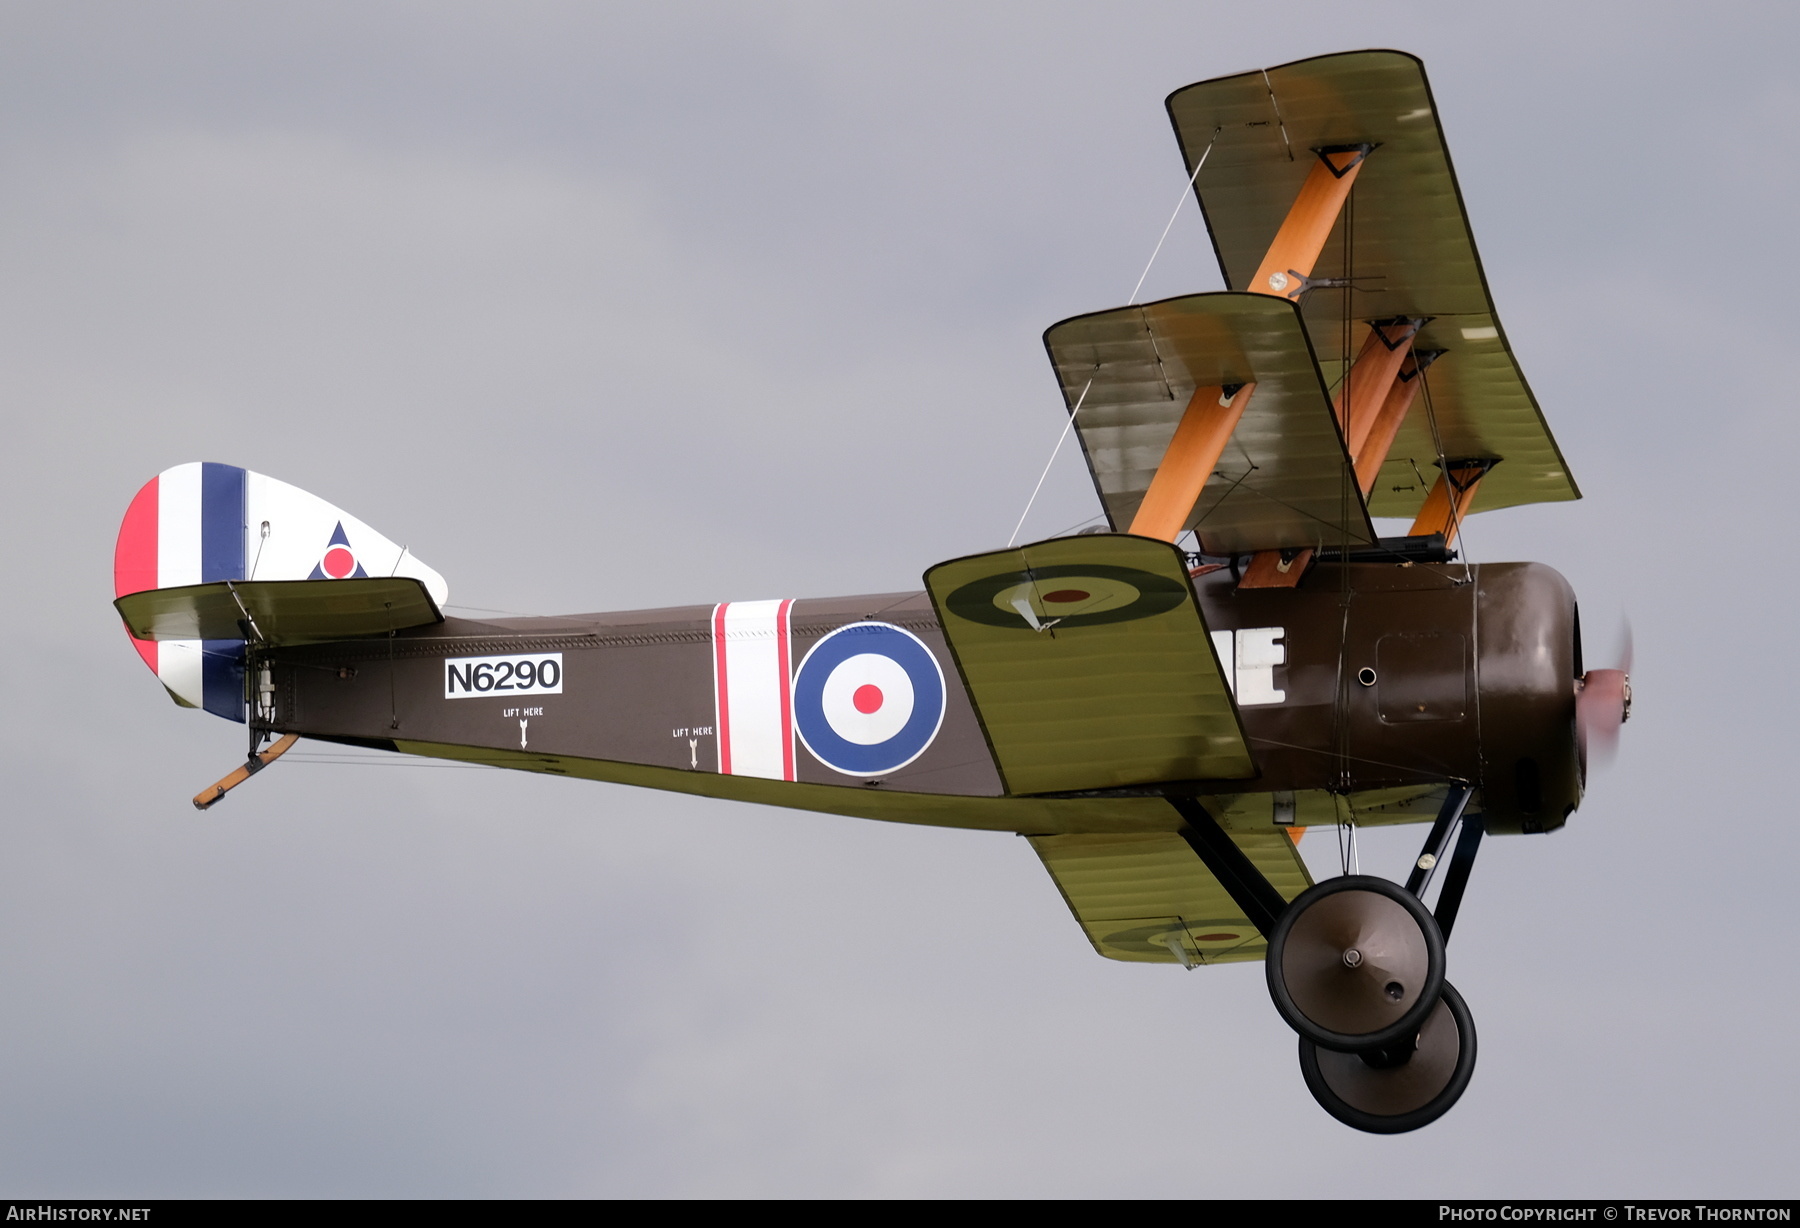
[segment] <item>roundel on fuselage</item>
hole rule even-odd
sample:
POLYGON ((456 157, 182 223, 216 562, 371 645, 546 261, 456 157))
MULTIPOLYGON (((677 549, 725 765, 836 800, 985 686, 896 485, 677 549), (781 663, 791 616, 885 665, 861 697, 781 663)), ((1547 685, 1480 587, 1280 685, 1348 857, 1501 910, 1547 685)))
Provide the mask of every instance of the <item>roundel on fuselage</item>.
POLYGON ((822 764, 841 774, 873 778, 890 773, 913 761, 930 746, 942 724, 946 702, 944 675, 933 653, 918 637, 890 623, 866 622, 840 627, 816 643, 800 664, 792 691, 795 726, 804 745, 822 764))

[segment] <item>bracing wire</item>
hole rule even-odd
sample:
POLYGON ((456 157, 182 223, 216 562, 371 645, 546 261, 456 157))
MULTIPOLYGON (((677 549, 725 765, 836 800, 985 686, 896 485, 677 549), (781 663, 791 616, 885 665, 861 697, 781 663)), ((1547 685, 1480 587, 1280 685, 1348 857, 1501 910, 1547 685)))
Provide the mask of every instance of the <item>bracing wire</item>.
MULTIPOLYGON (((1129 298, 1127 305, 1134 304, 1178 217, 1223 129, 1215 127, 1210 140, 1197 161, 1189 180, 1185 183, 1175 208, 1129 298)), ((1093 382, 1090 378, 1070 415, 1045 467, 1007 544, 1009 548, 1015 543, 1025 521, 1071 429, 1093 382)))
POLYGON ((1062 446, 1074 424, 1093 382, 1091 376, 1071 411, 1068 420, 1034 489, 1007 543, 1008 549, 1013 546, 1062 446))
POLYGON ((1458 492, 1451 477, 1451 472, 1432 398, 1427 373, 1420 369, 1418 376, 1429 428, 1450 503, 1451 539, 1461 541, 1460 553, 1465 573, 1464 584, 1472 582, 1472 572, 1466 540, 1462 539, 1462 519, 1458 511, 1458 492))
POLYGON ((1195 185, 1197 178, 1218 138, 1222 129, 1215 126, 1211 139, 1196 164, 1193 172, 1178 198, 1177 204, 1156 245, 1154 250, 1128 300, 1127 305, 1134 304, 1150 271, 1159 255, 1174 224, 1195 185))

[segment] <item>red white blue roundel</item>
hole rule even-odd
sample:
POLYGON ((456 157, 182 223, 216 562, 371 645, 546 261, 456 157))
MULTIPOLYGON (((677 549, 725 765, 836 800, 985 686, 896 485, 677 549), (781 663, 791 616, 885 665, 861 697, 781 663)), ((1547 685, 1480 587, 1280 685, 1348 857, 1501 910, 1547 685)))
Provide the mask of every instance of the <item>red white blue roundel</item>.
POLYGON ((891 624, 864 621, 837 629, 818 642, 801 662, 792 692, 795 727, 808 750, 829 768, 846 775, 873 777, 888 774, 916 759, 935 739, 945 712, 945 682, 935 655, 914 635, 891 624))

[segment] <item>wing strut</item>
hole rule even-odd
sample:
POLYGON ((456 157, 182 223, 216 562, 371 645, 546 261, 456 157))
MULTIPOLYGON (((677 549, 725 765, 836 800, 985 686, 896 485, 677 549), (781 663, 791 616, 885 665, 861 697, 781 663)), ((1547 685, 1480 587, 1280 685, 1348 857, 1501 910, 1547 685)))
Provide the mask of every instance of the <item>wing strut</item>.
MULTIPOLYGON (((1295 300, 1311 283, 1310 274, 1345 204, 1357 173, 1375 146, 1368 144, 1316 148, 1318 157, 1247 290, 1295 300)), ((1347 379, 1336 410, 1352 457, 1363 440, 1350 430, 1352 424, 1373 423, 1418 330, 1418 322, 1406 321, 1409 326, 1400 340, 1391 340, 1383 324, 1372 325, 1371 335, 1347 379)), ((1239 584, 1244 588, 1296 587, 1311 563, 1312 549, 1297 551, 1263 550, 1253 556, 1239 584)))
POLYGON ((1187 823, 1179 833, 1261 934, 1267 939, 1288 902, 1257 868, 1204 807, 1196 799, 1172 796, 1167 799, 1187 823))
MULTIPOLYGON (((1197 387, 1128 532, 1173 542, 1182 533, 1208 479, 1212 476, 1255 386, 1197 387)), ((1313 151, 1317 158, 1247 289, 1294 302, 1310 283, 1309 278, 1343 208, 1361 167, 1374 148, 1372 144, 1322 146, 1313 151)), ((1370 383, 1380 382, 1382 397, 1409 348, 1416 322, 1401 341, 1392 341, 1376 324, 1370 344, 1379 338, 1383 357, 1370 383)), ((1280 567, 1276 586, 1297 584, 1311 551, 1307 551, 1298 568, 1280 567)), ((1371 420, 1381 401, 1377 398, 1366 414, 1371 420)), ((1259 574, 1253 561, 1251 574, 1259 574)))
POLYGON ((1351 456, 1360 456, 1400 377, 1418 331, 1427 322, 1424 318, 1403 318, 1370 322, 1370 333, 1345 378, 1334 406, 1351 456))
POLYGON ((1498 462, 1491 459, 1470 459, 1442 462, 1443 471, 1433 486, 1408 535, 1442 534, 1446 548, 1453 544, 1461 524, 1469 509, 1483 476, 1498 462))
POLYGON ((1214 471, 1257 385, 1253 383, 1239 385, 1201 386, 1196 389, 1131 524, 1128 533, 1173 542, 1181 535, 1206 483, 1214 471))
MULTIPOLYGON (((1360 492, 1366 500, 1418 389, 1416 378, 1421 368, 1413 353, 1413 342, 1426 319, 1402 317, 1370 322, 1370 331, 1335 400, 1334 409, 1349 452, 1353 459, 1360 492)), ((1245 589, 1295 587, 1306 572, 1314 551, 1262 551, 1253 555, 1238 585, 1245 589)))
POLYGON ((1446 351, 1440 350, 1412 350, 1397 372, 1379 409, 1368 425, 1361 444, 1355 450, 1355 469, 1360 490, 1365 500, 1369 498, 1400 429, 1420 388, 1419 375, 1446 351))
POLYGON ((1319 160, 1310 171, 1247 290, 1296 300, 1308 285, 1314 267, 1346 201, 1360 169, 1375 146, 1366 144, 1323 146, 1313 150, 1319 160))

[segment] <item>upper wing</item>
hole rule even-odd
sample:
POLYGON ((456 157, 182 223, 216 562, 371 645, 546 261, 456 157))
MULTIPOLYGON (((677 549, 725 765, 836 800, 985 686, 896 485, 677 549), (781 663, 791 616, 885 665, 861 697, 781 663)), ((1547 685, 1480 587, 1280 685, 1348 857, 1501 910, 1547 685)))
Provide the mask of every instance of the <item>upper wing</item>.
MULTIPOLYGON (((1263 959, 1267 943, 1187 843, 1178 834, 1144 834, 1032 836, 1032 844, 1098 953, 1112 959, 1142 962, 1211 963, 1263 959)), ((1286 900, 1292 900, 1311 885, 1311 878, 1284 828, 1231 832, 1231 838, 1286 900)))
POLYGON ((1185 779, 1242 779, 1256 774, 1240 721, 1191 586, 1182 553, 1167 543, 1138 537, 1092 535, 1060 539, 939 564, 924 579, 1009 794, 1077 791, 1185 779))
POLYGON ((1412 517, 1424 499, 1431 462, 1442 456, 1503 458, 1481 484, 1472 510, 1578 498, 1579 492, 1508 345, 1493 306, 1422 65, 1415 57, 1394 51, 1366 51, 1320 57, 1193 85, 1173 93, 1166 102, 1190 172, 1212 146, 1195 185, 1227 284, 1241 290, 1257 268, 1315 159, 1310 151, 1319 146, 1375 143, 1356 182, 1348 222, 1337 227, 1315 266, 1316 277, 1351 277, 1355 290, 1318 290, 1304 296, 1304 312, 1319 361, 1327 371, 1353 356, 1344 352, 1343 320, 1431 317, 1416 339, 1416 351, 1446 351, 1428 372, 1429 413, 1412 412, 1396 440, 1369 501, 1372 515, 1412 517))
POLYGON ((1228 448, 1186 523, 1213 554, 1372 543, 1375 534, 1356 492, 1349 458, 1297 306, 1275 297, 1246 293, 1211 293, 1088 314, 1060 322, 1045 332, 1045 343, 1076 425, 1094 479, 1112 524, 1121 531, 1130 525, 1196 388, 1216 385, 1255 384, 1228 448))

